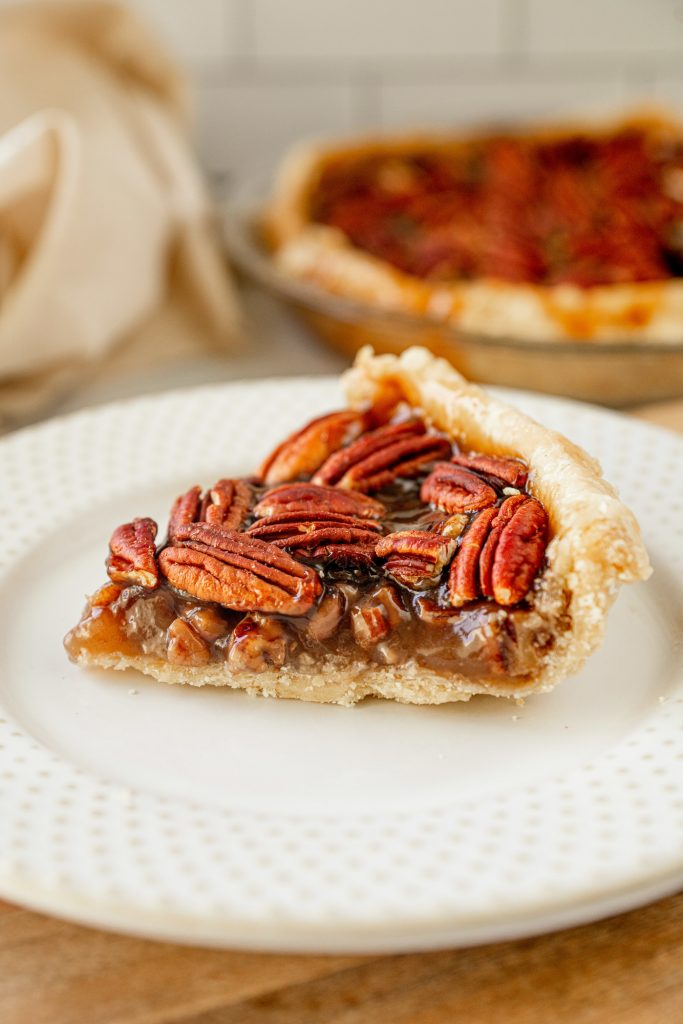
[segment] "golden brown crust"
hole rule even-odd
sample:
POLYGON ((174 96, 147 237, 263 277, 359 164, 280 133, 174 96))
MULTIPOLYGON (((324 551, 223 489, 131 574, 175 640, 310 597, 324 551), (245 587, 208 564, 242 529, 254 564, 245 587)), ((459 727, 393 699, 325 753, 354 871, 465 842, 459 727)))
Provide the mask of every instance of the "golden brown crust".
POLYGON ((524 679, 504 679, 499 675, 477 681, 456 673, 443 675, 410 662, 399 666, 339 663, 332 654, 311 669, 285 667, 254 674, 233 672, 226 662, 188 669, 176 667, 157 657, 80 651, 78 659, 81 663, 116 669, 135 668, 165 682, 195 685, 222 685, 271 696, 350 704, 371 694, 407 703, 437 703, 467 699, 476 692, 519 699, 550 688, 562 678, 578 670, 603 637, 607 613, 621 583, 645 579, 651 572, 636 520, 602 477, 597 462, 569 441, 464 380, 446 361, 432 357, 425 349, 413 348, 399 356, 374 356, 369 348, 362 351, 344 380, 351 405, 362 407, 393 388, 425 413, 430 422, 466 447, 523 458, 532 468, 529 490, 545 504, 551 522, 552 538, 547 553, 547 565, 533 603, 547 627, 556 630, 556 645, 540 659, 537 672, 524 679))
POLYGON ((423 409, 432 424, 461 441, 461 445, 489 453, 520 457, 532 467, 528 490, 544 504, 550 518, 552 539, 547 550, 547 564, 535 605, 547 619, 559 621, 566 598, 570 629, 558 632, 557 642, 534 681, 533 690, 547 690, 562 678, 577 671, 602 640, 606 624, 606 616, 621 583, 646 579, 652 573, 636 519, 619 499, 614 488, 603 479, 599 464, 576 445, 468 382, 444 360, 434 358, 423 348, 409 348, 399 357, 389 355, 376 357, 368 348, 360 352, 353 368, 346 375, 346 391, 352 404, 363 405, 388 386, 398 385, 412 404, 423 409))
MULTIPOLYGON (((662 281, 586 287, 564 284, 549 287, 485 279, 470 282, 434 283, 408 275, 352 245, 340 230, 309 221, 308 201, 323 168, 334 159, 380 153, 407 153, 419 147, 435 149, 468 144, 474 134, 461 138, 432 134, 356 141, 345 145, 311 144, 294 148, 283 162, 262 219, 263 232, 274 253, 276 264, 286 275, 313 284, 324 291, 384 310, 431 317, 474 334, 534 341, 559 341, 570 339, 609 341, 643 341, 680 344, 683 318, 683 280, 672 279, 662 281)), ((553 127, 535 126, 517 134, 550 141, 580 132, 593 136, 631 126, 640 127, 658 135, 681 139, 683 126, 670 115, 649 110, 616 121, 574 122, 553 127)))

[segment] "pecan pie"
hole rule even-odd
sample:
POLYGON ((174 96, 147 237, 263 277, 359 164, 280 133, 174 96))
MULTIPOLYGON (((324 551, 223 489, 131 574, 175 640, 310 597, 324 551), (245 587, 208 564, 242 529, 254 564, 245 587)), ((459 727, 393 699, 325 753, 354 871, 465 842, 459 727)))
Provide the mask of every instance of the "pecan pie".
POLYGON ((409 349, 399 358, 363 350, 345 380, 350 408, 316 418, 281 443, 249 479, 221 479, 205 492, 196 485, 176 499, 161 543, 154 520, 139 517, 113 531, 107 565, 109 580, 89 600, 82 619, 64 640, 71 659, 85 664, 117 668, 134 667, 166 682, 223 685, 276 696, 349 704, 371 694, 413 703, 441 703, 484 693, 515 698, 547 689, 578 668, 601 640, 608 610, 620 583, 646 578, 650 570, 636 521, 601 476, 597 464, 571 443, 465 381, 455 370, 423 349, 409 349))
POLYGON ((501 133, 368 140, 354 144, 298 148, 284 163, 263 219, 263 229, 280 268, 288 275, 373 306, 432 317, 471 332, 523 339, 642 339, 680 343, 683 318, 683 129, 673 119, 650 113, 607 125, 580 125, 501 133))

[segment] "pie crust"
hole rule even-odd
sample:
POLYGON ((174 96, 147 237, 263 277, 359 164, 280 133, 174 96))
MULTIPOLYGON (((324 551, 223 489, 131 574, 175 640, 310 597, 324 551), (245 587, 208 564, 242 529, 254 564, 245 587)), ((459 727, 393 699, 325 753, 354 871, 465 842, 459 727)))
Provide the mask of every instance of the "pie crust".
POLYGON ((408 703, 437 703, 468 699, 475 692, 518 699, 552 688, 559 680, 577 671, 603 638, 608 610, 621 584, 648 578, 651 570, 636 521, 601 474, 599 465, 578 447, 465 380, 444 360, 435 358, 424 349, 412 347, 400 356, 374 356, 370 349, 363 350, 343 380, 351 408, 365 408, 392 395, 422 411, 428 424, 469 449, 522 459, 531 469, 528 492, 544 504, 550 523, 550 539, 531 603, 547 629, 555 632, 554 644, 540 657, 534 671, 522 678, 472 677, 464 673, 436 671, 422 666, 413 658, 397 666, 339 659, 332 650, 317 663, 309 666, 287 664, 255 673, 233 670, 227 661, 180 667, 155 654, 132 650, 124 635, 111 634, 104 646, 79 642, 76 629, 66 641, 71 658, 81 664, 116 669, 135 668, 164 682, 226 686, 266 695, 349 705, 371 694, 408 703))
MULTIPOLYGON (((324 170, 334 161, 378 155, 406 156, 467 146, 481 136, 414 135, 405 137, 367 140, 345 144, 298 145, 284 160, 261 219, 262 234, 273 253, 276 266, 287 276, 313 285, 326 292, 383 310, 428 317, 473 334, 532 341, 560 341, 570 339, 623 342, 628 340, 681 344, 683 318, 683 278, 672 276, 657 280, 583 286, 567 283, 543 285, 483 277, 469 280, 429 280, 405 272, 354 245, 340 229, 312 220, 309 204, 324 170)), ((680 143, 683 129, 675 119, 660 112, 647 111, 618 120, 568 123, 557 127, 537 127, 514 133, 516 138, 553 142, 580 137, 597 139, 620 130, 636 129, 664 142, 680 143)))

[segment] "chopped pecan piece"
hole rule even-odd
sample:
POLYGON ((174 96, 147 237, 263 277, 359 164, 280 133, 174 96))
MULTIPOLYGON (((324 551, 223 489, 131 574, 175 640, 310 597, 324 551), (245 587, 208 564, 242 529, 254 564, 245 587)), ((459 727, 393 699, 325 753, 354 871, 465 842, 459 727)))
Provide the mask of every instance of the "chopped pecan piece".
POLYGON ((289 437, 271 453, 261 466, 259 475, 265 484, 276 484, 311 476, 333 452, 355 440, 368 427, 370 420, 368 413, 351 410, 343 410, 317 418, 289 437))
POLYGON ((237 530, 242 524, 248 513, 253 493, 253 489, 246 480, 221 479, 211 488, 206 505, 201 518, 207 522, 231 530, 237 530))
POLYGON ((168 526, 168 538, 173 542, 177 529, 197 521, 200 517, 201 511, 201 490, 200 486, 194 486, 175 500, 171 509, 168 526))
POLYGON ((425 425, 421 420, 413 419, 379 428, 366 434, 328 459, 312 479, 315 484, 331 485, 346 489, 366 492, 381 489, 401 477, 406 478, 416 476, 429 464, 449 453, 452 447, 445 438, 425 433, 425 425))
POLYGON ((496 490, 474 473, 451 463, 439 462, 422 484, 420 495, 423 502, 432 504, 448 513, 466 512, 478 510, 496 503, 497 497, 496 490))
POLYGON ((492 476, 514 488, 523 488, 526 484, 528 476, 528 467, 519 460, 509 457, 493 456, 475 453, 470 455, 459 453, 452 457, 452 462, 466 469, 492 476))
POLYGON ((228 627, 223 613, 218 609, 211 606, 193 606, 185 614, 187 620, 198 634, 205 640, 212 643, 227 632, 228 627))
POLYGON ((197 666, 206 664, 210 657, 208 647, 201 638, 187 622, 181 618, 176 618, 168 628, 168 637, 167 658, 170 663, 185 666, 197 666))
POLYGON ((391 584, 383 584, 360 604, 353 607, 351 613, 351 625, 354 638, 361 647, 373 647, 386 639, 399 622, 406 620, 410 617, 397 590, 391 584))
POLYGON ((227 656, 230 667, 236 671, 260 672, 269 667, 281 667, 285 662, 289 645, 289 637, 285 626, 277 620, 257 615, 244 617, 234 628, 227 656))
POLYGON ((106 607, 112 604, 122 593, 122 585, 110 582, 103 585, 87 599, 88 609, 106 607))
POLYGON ((451 559, 455 550, 456 542, 440 534, 420 531, 404 531, 387 535, 378 541, 375 549, 378 557, 386 559, 384 566, 385 572, 400 584, 411 589, 420 589, 438 584, 444 567, 451 559))
POLYGON ((151 589, 155 588, 159 581, 155 542, 157 527, 156 522, 150 518, 136 518, 131 522, 118 527, 112 535, 110 542, 110 556, 107 561, 107 572, 113 582, 128 584, 138 584, 151 589))
POLYGON ((414 606, 417 617, 422 621, 432 626, 441 626, 450 624, 463 614, 459 608, 451 607, 443 607, 436 602, 433 598, 422 595, 415 600, 414 606))
POLYGON ((381 532, 381 525, 375 522, 345 515, 322 511, 308 512, 288 512, 258 520, 248 529, 247 533, 276 545, 299 551, 302 555, 324 561, 334 560, 338 551, 342 551, 342 559, 347 562, 359 562, 368 563, 372 561, 377 534, 381 532))
POLYGON ((455 540, 461 535, 466 527, 469 523, 469 516, 464 513, 455 513, 439 523, 438 532, 445 536, 455 540))
POLYGON ((526 495, 515 495, 505 500, 500 507, 484 509, 474 520, 464 536, 459 550, 452 564, 449 585, 451 604, 457 607, 481 596, 492 597, 501 607, 519 603, 526 595, 542 563, 546 545, 548 524, 545 509, 537 500, 526 495))
POLYGON ((253 509, 254 515, 260 517, 275 515, 288 512, 307 512, 322 508, 328 512, 354 516, 364 519, 380 519, 386 511, 382 503, 368 496, 355 491, 343 491, 336 488, 308 483, 284 484, 269 491, 253 509))
POLYGON ((307 633, 309 638, 317 642, 329 639, 336 631, 344 615, 346 608, 346 600, 344 595, 337 587, 328 590, 312 613, 307 625, 307 633))
POLYGON ((351 626, 356 643, 365 648, 374 646, 387 637, 392 630, 384 609, 380 605, 371 604, 354 607, 351 613, 351 626))
POLYGON ((207 523, 195 523, 179 528, 176 534, 176 545, 163 550, 159 557, 160 570, 173 586, 204 601, 214 602, 237 611, 257 611, 298 616, 305 614, 317 600, 322 588, 317 574, 312 568, 303 566, 278 547, 247 535, 225 530, 207 523))

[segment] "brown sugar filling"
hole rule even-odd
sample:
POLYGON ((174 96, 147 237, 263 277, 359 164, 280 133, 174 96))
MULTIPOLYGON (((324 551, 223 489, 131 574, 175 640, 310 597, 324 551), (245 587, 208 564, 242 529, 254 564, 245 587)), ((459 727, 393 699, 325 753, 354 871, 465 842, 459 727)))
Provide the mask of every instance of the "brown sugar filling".
POLYGON ((80 621, 64 640, 70 658, 120 656, 193 669, 224 662, 235 673, 254 673, 285 666, 301 672, 368 665, 398 666, 410 662, 447 676, 455 672, 472 679, 521 680, 535 672, 568 622, 560 599, 549 613, 538 599, 550 526, 543 506, 528 490, 529 468, 519 459, 463 450, 425 422, 421 414, 391 400, 362 411, 347 410, 318 418, 280 444, 253 478, 219 481, 205 495, 195 486, 174 503, 164 544, 156 546, 156 522, 139 518, 114 530, 110 543, 109 582, 91 597, 80 621))

